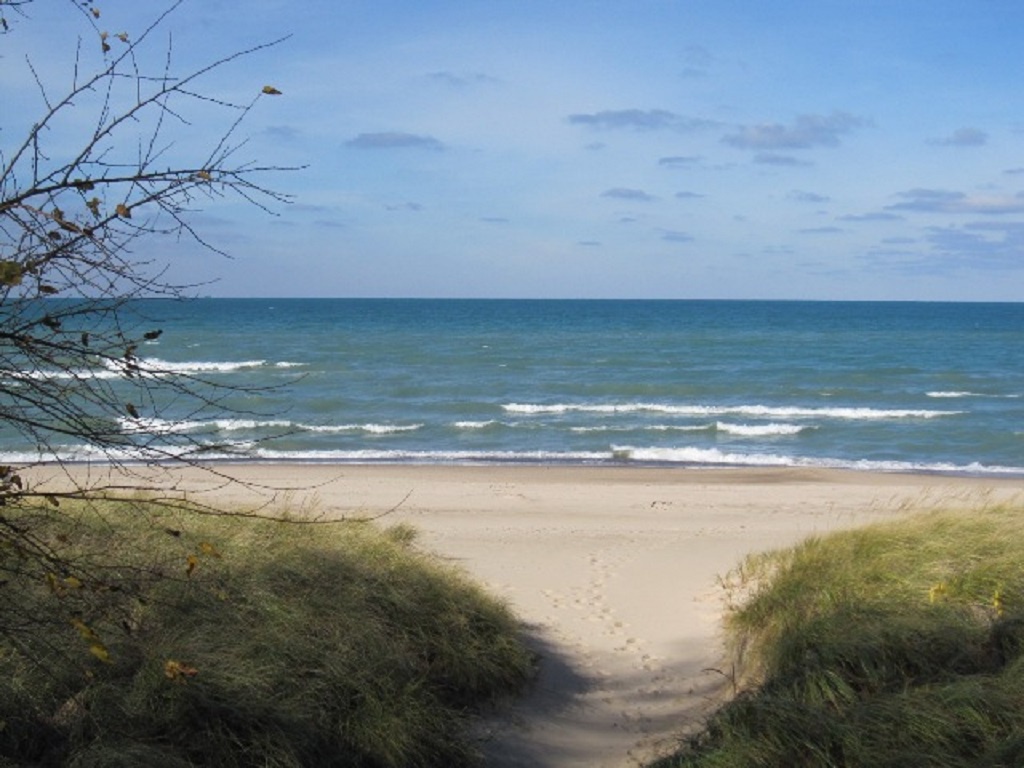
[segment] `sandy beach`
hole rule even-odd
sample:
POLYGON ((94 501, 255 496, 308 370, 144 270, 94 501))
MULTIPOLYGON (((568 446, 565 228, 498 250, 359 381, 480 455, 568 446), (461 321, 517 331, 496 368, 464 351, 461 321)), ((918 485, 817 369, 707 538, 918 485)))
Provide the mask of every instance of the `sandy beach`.
MULTIPOLYGON (((1024 480, 779 469, 754 470, 524 466, 353 466, 261 465, 217 465, 215 474, 197 469, 149 478, 163 487, 174 487, 203 502, 272 510, 283 504, 315 517, 375 517, 379 526, 407 522, 420 531, 419 546, 461 568, 514 608, 541 659, 537 682, 532 692, 480 724, 480 738, 489 766, 636 766, 670 749, 683 731, 693 726, 730 691, 719 631, 723 596, 717 580, 749 553, 790 544, 808 536, 930 508, 964 508, 1022 498, 1024 480)), ((114 482, 136 482, 138 478, 114 476, 114 482)), ((88 470, 93 480, 103 478, 103 470, 88 470)))

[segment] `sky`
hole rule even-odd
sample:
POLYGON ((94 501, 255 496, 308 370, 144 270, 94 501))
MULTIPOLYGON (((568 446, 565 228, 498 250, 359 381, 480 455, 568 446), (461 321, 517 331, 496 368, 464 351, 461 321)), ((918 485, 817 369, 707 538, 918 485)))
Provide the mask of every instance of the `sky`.
MULTIPOLYGON (((204 94, 243 101, 269 83, 283 95, 259 100, 236 135, 247 139, 237 158, 297 169, 267 175, 263 182, 291 199, 264 210, 228 200, 204 203, 193 218, 204 238, 231 255, 228 259, 184 243, 154 242, 147 253, 168 261, 170 276, 204 284, 200 293, 219 296, 281 296, 799 299, 1024 301, 1024 4, 1017 0, 791 0, 775 3, 753 0, 185 0, 152 37, 155 62, 173 42, 174 65, 182 72, 236 51, 288 36, 284 41, 228 65, 200 81, 204 94)), ((38 0, 2 43, 0 86, 8 96, 0 142, 11 140, 10 115, 31 116, 40 99, 22 62, 27 51, 42 79, 56 88, 73 64, 71 40, 90 31, 62 0, 38 0)), ((136 34, 166 5, 155 1, 97 0, 102 25, 136 34)), ((225 128, 225 120, 191 119, 174 151, 206 151, 225 128)))

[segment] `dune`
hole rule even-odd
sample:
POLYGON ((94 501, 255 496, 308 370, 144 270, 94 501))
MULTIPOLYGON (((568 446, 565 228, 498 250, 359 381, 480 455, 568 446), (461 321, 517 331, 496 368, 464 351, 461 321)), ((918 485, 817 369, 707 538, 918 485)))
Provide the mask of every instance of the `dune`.
MULTIPOLYGON (((806 537, 929 508, 963 508, 1019 498, 1024 480, 787 469, 699 469, 559 466, 351 466, 296 464, 241 464, 179 470, 144 470, 145 481, 212 505, 230 504, 264 512, 284 503, 316 518, 372 518, 382 525, 409 523, 419 531, 419 546, 457 565, 514 608, 540 658, 537 682, 526 696, 499 708, 479 722, 478 735, 489 766, 636 766, 668 751, 732 690, 720 633, 724 597, 718 581, 748 553, 792 544, 806 537)), ((69 471, 106 482, 106 468, 73 467, 69 471)), ((115 474, 108 479, 128 485, 141 477, 115 474)), ((63 482, 62 473, 51 468, 48 482, 63 482)))

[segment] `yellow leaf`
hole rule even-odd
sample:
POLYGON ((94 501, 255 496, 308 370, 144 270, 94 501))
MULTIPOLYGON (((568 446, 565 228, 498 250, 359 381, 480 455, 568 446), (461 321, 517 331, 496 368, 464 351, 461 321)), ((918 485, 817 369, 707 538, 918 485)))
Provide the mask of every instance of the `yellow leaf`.
POLYGON ((164 674, 167 679, 176 682, 185 682, 186 678, 193 677, 199 673, 197 669, 177 660, 167 660, 164 665, 164 674))
POLYGON ((282 92, 276 88, 270 85, 265 85, 262 89, 262 94, 273 95, 282 95, 282 92))
POLYGON ((106 647, 99 643, 94 643, 90 645, 89 651, 99 660, 106 663, 110 663, 110 655, 106 647))
POLYGON ((79 618, 73 618, 71 622, 74 627, 85 640, 94 641, 98 641, 98 637, 94 631, 79 618))
POLYGON ((205 555, 213 557, 220 557, 220 554, 213 545, 207 542, 201 542, 199 545, 200 552, 205 555))
POLYGON ((212 177, 210 173, 205 170, 200 170, 194 175, 198 178, 205 181, 211 181, 212 177))
POLYGON ((73 589, 79 589, 82 587, 82 583, 77 577, 71 576, 65 577, 64 582, 67 586, 73 589))
POLYGON ((129 207, 123 203, 119 203, 116 207, 116 214, 124 218, 131 218, 131 213, 129 207))

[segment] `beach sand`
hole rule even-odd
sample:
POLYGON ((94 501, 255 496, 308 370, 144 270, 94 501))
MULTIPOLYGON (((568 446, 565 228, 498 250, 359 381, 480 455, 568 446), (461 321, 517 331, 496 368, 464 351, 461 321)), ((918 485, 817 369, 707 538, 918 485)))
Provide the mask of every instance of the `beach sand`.
MULTIPOLYGON (((978 478, 783 469, 700 469, 531 466, 347 466, 261 465, 216 465, 216 475, 194 469, 149 478, 164 487, 187 489, 200 502, 270 510, 283 503, 316 517, 376 517, 380 526, 408 522, 419 531, 418 546, 458 566, 513 607, 540 656, 539 675, 531 692, 481 722, 478 730, 488 765, 549 767, 638 765, 671 749, 683 731, 692 728, 731 691, 720 635, 723 595, 717 581, 747 554, 790 544, 812 535, 930 508, 964 508, 1023 497, 1024 482, 978 478)), ((92 469, 92 480, 103 478, 103 469, 92 469)), ((63 482, 56 470, 50 470, 54 483, 63 482)))

